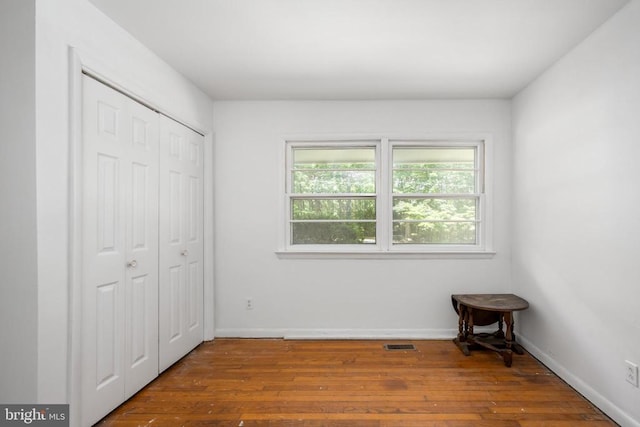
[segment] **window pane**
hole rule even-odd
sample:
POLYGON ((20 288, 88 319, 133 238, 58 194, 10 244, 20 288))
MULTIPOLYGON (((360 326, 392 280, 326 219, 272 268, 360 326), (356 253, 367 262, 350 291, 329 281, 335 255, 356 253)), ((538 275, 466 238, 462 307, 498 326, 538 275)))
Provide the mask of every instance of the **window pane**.
POLYGON ((394 222, 393 229, 393 243, 398 244, 459 244, 463 245, 476 243, 476 226, 475 222, 428 222, 394 222))
POLYGON ((291 224, 291 244, 375 244, 376 240, 376 229, 375 222, 297 222, 291 224))
POLYGON ((375 193, 375 171, 339 170, 305 170, 292 172, 293 186, 293 193, 303 194, 336 193, 375 193))
POLYGON ((300 148, 298 147, 293 149, 293 169, 375 169, 375 148, 371 147, 347 148, 300 148))
POLYGON ((292 192, 300 194, 337 193, 375 193, 376 170, 376 151, 375 147, 315 148, 295 147, 293 151, 292 192))
POLYGON ((395 147, 393 151, 393 191, 397 193, 475 193, 475 160, 476 152, 475 148, 461 147, 452 148, 430 147, 411 148, 407 147, 395 147))
POLYGON ((294 199, 292 202, 292 220, 376 220, 376 205, 374 199, 294 199))
POLYGON ((393 150, 393 169, 408 168, 450 169, 474 169, 476 148, 472 147, 459 147, 453 148, 431 147, 395 147, 393 150))
POLYGON ((410 169, 405 170, 394 170, 393 175, 393 193, 458 194, 473 194, 475 191, 475 176, 474 171, 422 170, 410 169))
POLYGON ((477 204, 476 199, 429 199, 394 198, 393 203, 393 220, 425 220, 461 221, 476 220, 477 204))

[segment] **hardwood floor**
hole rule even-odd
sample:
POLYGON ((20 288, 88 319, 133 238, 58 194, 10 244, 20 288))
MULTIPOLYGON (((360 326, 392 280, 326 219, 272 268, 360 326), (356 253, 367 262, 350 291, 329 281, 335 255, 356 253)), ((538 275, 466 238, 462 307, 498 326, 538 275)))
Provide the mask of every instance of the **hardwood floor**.
POLYGON ((374 426, 485 426, 489 427, 616 426, 613 422, 530 355, 514 356, 512 368, 506 368, 497 353, 477 350, 466 358, 451 341, 401 341, 415 345, 416 351, 388 351, 382 346, 393 341, 305 341, 234 339, 218 339, 213 342, 204 343, 99 423, 99 427, 118 426, 374 426))

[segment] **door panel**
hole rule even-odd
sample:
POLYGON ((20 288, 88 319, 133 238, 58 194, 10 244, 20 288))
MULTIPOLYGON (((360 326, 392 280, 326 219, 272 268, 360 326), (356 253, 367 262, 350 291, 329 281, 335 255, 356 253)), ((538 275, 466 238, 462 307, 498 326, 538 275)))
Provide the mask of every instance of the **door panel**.
POLYGON ((122 237, 119 232, 119 208, 118 203, 120 198, 118 181, 119 173, 119 163, 118 158, 101 154, 97 154, 97 161, 98 172, 97 181, 97 193, 96 198, 97 220, 98 248, 101 253, 118 252, 119 241, 122 237))
POLYGON ((159 134, 158 114, 127 97, 131 122, 131 136, 128 142, 128 162, 131 171, 127 190, 126 229, 127 263, 135 262, 135 266, 127 268, 126 322, 125 337, 126 370, 125 375, 125 399, 131 396, 158 375, 158 248, 159 134))
POLYGON ((200 183, 200 178, 196 176, 189 176, 187 183, 188 187, 186 207, 187 211, 185 216, 187 221, 186 228, 186 238, 188 242, 197 244, 199 240, 199 232, 201 232, 201 225, 199 222, 201 219, 200 211, 202 195, 202 189, 200 183))
POLYGON ((131 188, 133 192, 132 197, 132 248, 135 250, 141 250, 148 249, 148 231, 150 218, 147 211, 149 202, 148 201, 150 196, 148 192, 149 181, 148 166, 143 164, 134 163, 132 166, 132 179, 131 188))
POLYGON ((158 119, 155 113, 123 95, 88 77, 83 76, 83 142, 82 237, 83 241, 82 326, 82 425, 88 425, 97 421, 158 374, 157 342, 158 237, 157 208, 158 178, 158 119))
POLYGON ((168 189, 160 194, 160 282, 159 305, 161 313, 171 313, 160 317, 159 328, 160 371, 164 370, 191 350, 203 340, 203 275, 202 267, 203 249, 203 201, 202 178, 203 172, 201 155, 203 142, 203 137, 171 119, 160 116, 160 187, 168 189))
POLYGON ((148 295, 149 279, 147 275, 132 278, 131 283, 132 294, 131 297, 132 318, 130 320, 131 340, 130 355, 131 366, 135 368, 138 365, 142 363, 150 357, 150 351, 146 337, 148 330, 146 323, 146 316, 148 300, 148 295))
POLYGON ((202 292, 201 279, 202 275, 201 272, 200 263, 198 260, 189 262, 188 267, 188 290, 187 300, 188 328, 192 330, 199 327, 201 322, 199 317, 200 313, 198 306, 202 304, 202 292))
POLYGON ((169 305, 170 315, 170 321, 169 344, 180 339, 183 331, 182 322, 182 289, 184 288, 183 279, 184 278, 183 269, 181 265, 169 267, 170 275, 169 305))
POLYGON ((82 424, 91 424, 120 403, 124 393, 124 292, 122 287, 126 280, 124 270, 125 260, 123 220, 124 216, 123 175, 127 171, 121 167, 127 147, 124 139, 126 123, 122 123, 123 110, 127 107, 115 93, 106 92, 100 84, 83 76, 83 222, 82 347, 82 424))
POLYGON ((120 380, 121 364, 121 359, 117 354, 121 347, 119 340, 119 330, 121 329, 118 303, 119 283, 106 283, 97 287, 95 308, 96 326, 96 332, 95 336, 96 346, 96 389, 101 389, 107 387, 111 383, 120 380))
POLYGON ((169 170, 169 200, 164 202, 168 204, 168 212, 170 213, 169 224, 169 229, 170 233, 169 238, 169 243, 172 245, 178 245, 182 244, 182 202, 182 176, 180 172, 169 170))

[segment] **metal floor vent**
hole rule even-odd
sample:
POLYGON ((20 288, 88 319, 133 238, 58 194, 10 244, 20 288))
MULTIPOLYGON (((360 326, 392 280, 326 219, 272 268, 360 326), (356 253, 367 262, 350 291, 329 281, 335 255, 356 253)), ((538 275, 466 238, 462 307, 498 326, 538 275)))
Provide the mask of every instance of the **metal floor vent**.
POLYGON ((412 344, 385 344, 384 347, 387 350, 393 351, 394 350, 415 351, 416 349, 414 345, 412 344))

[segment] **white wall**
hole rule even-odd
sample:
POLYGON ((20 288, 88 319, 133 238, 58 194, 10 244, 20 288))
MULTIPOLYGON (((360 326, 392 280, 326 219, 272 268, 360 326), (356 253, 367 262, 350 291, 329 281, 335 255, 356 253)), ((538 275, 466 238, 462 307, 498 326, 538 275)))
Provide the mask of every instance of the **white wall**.
POLYGON ((212 129, 212 103, 205 95, 85 0, 36 0, 36 106, 37 124, 36 157, 37 171, 38 317, 38 380, 37 401, 45 403, 67 402, 69 349, 68 332, 70 263, 69 254, 69 184, 70 180, 69 143, 70 138, 69 47, 74 46, 81 58, 99 66, 106 76, 175 116, 205 131, 212 129))
POLYGON ((36 236, 36 182, 35 159, 35 0, 9 0, 0 2, 0 150, 0 198, 2 204, 0 218, 0 315, 0 403, 21 403, 35 400, 37 373, 37 329, 37 276, 34 261, 37 257, 36 236))
POLYGON ((523 314, 520 329, 527 348, 622 425, 640 426, 640 390, 625 382, 624 359, 640 364, 640 221, 640 82, 640 1, 634 0, 609 21, 562 59, 514 99, 513 121, 514 139, 514 216, 513 271, 514 291, 529 300, 532 308, 523 314))
POLYGON ((214 117, 216 133, 215 170, 216 218, 216 336, 301 336, 380 337, 384 336, 453 337, 457 331, 457 319, 450 302, 450 294, 457 292, 506 292, 510 284, 509 209, 510 101, 400 101, 214 102, 214 117), (493 259, 443 260, 341 259, 281 259, 276 256, 280 235, 280 193, 284 188, 282 171, 283 137, 287 135, 367 134, 427 136, 431 133, 474 132, 493 133, 494 153, 494 249, 498 252, 493 259), (253 298, 253 310, 245 310, 245 298, 253 298))

